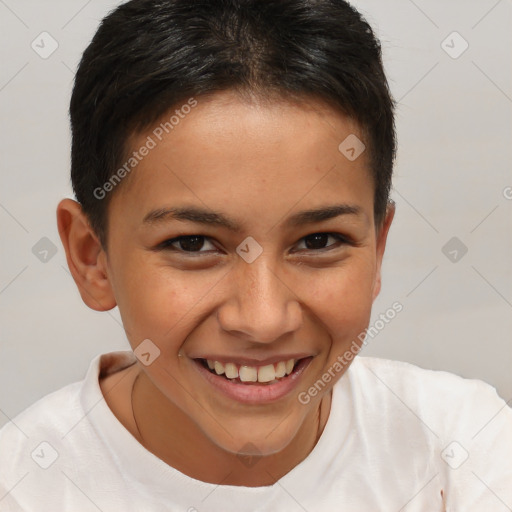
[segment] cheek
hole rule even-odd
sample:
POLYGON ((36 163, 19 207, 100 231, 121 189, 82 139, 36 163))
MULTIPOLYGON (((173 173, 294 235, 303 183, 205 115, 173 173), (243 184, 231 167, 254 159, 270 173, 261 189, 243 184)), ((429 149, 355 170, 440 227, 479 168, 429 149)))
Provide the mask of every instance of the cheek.
POLYGON ((208 301, 208 296, 225 273, 214 274, 190 272, 181 272, 161 264, 156 265, 142 259, 126 263, 116 277, 116 297, 123 323, 132 346, 135 346, 148 337, 162 349, 168 345, 170 340, 175 340, 178 345, 182 343, 182 338, 193 322, 198 322, 208 301))
POLYGON ((346 265, 335 269, 323 270, 308 280, 310 303, 311 308, 316 310, 323 322, 335 328, 336 331, 345 330, 351 326, 355 326, 367 320, 371 308, 373 288, 375 278, 374 259, 369 255, 362 255, 346 265))
POLYGON ((359 349, 364 338, 364 332, 368 325, 371 316, 373 283, 375 276, 373 261, 371 257, 359 259, 358 264, 348 265, 344 268, 339 268, 330 275, 326 274, 315 284, 313 311, 322 324, 322 328, 327 332, 329 340, 329 347, 325 343, 325 339, 318 347, 324 354, 319 363, 319 371, 333 370, 337 380, 344 372, 359 349), (340 357, 344 364, 340 366, 340 357), (346 356, 347 351, 351 352, 346 356))
MULTIPOLYGON (((229 298, 222 296, 223 281, 230 278, 228 269, 217 272, 182 272, 165 265, 152 263, 146 256, 122 262, 117 268, 114 286, 118 305, 128 338, 133 346, 137 346, 142 340, 149 338, 163 349, 173 338, 179 346, 190 331, 205 319, 205 315, 212 314, 218 304, 229 298)), ((319 320, 329 332, 335 342, 358 333, 367 326, 371 310, 373 285, 375 277, 374 260, 370 251, 361 251, 339 266, 314 270, 298 267, 283 274, 284 282, 289 281, 288 286, 301 301, 319 320)))

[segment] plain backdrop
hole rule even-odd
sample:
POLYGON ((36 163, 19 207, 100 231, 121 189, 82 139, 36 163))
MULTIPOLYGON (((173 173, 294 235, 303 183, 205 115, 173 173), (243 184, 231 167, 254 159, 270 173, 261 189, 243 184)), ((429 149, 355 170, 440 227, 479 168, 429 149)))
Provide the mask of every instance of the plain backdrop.
MULTIPOLYGON (((512 115, 512 5, 510 0, 358 0, 352 3, 364 13, 382 41, 386 69, 394 97, 398 101, 397 124, 399 147, 392 198, 397 202, 397 212, 388 243, 382 293, 375 303, 372 323, 397 300, 404 309, 369 341, 362 354, 407 361, 425 368, 445 370, 491 383, 505 400, 512 400, 512 271, 512 115)), ((70 137, 67 113, 74 73, 80 57, 104 15, 119 3, 106 0, 0 0, 0 110, 1 114, 0 155, 1 176, 0 187, 1 257, 0 272, 0 426, 45 394, 83 378, 92 358, 99 353, 129 349, 117 310, 98 314, 84 306, 68 270, 55 223, 55 208, 61 197, 72 197, 69 175, 70 137), (39 53, 52 50, 52 44, 58 48, 45 59, 39 53)))

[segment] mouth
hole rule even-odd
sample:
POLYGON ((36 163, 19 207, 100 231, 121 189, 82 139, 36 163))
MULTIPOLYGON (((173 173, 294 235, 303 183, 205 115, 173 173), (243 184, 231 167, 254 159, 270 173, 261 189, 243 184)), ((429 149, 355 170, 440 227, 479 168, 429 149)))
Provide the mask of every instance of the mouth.
POLYGON ((297 386, 301 376, 314 357, 310 356, 297 359, 289 359, 259 366, 253 366, 231 362, 223 362, 202 358, 194 359, 195 366, 208 383, 227 396, 240 402, 254 404, 275 401, 283 397, 289 393, 297 386))
POLYGON ((231 362, 227 363, 205 359, 201 360, 204 367, 208 369, 212 373, 223 377, 230 381, 247 384, 256 384, 271 385, 288 376, 293 372, 300 360, 301 359, 290 359, 262 366, 256 366, 242 365, 231 362))

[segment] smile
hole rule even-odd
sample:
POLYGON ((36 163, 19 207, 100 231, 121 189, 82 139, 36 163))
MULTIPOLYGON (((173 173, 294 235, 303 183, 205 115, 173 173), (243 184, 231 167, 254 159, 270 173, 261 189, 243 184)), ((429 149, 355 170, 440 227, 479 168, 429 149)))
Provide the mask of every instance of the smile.
POLYGON ((265 383, 270 384, 282 378, 291 374, 296 364, 300 360, 294 359, 288 359, 288 360, 257 367, 258 366, 237 365, 236 363, 230 362, 224 364, 218 361, 206 360, 207 367, 213 372, 219 375, 223 375, 230 380, 238 380, 243 383, 265 383))
POLYGON ((223 362, 207 359, 194 359, 194 366, 201 374, 208 384, 230 398, 243 403, 252 404, 260 404, 278 400, 289 394, 298 384, 301 376, 314 357, 310 356, 298 359, 289 359, 259 366, 252 366, 230 362, 223 362))

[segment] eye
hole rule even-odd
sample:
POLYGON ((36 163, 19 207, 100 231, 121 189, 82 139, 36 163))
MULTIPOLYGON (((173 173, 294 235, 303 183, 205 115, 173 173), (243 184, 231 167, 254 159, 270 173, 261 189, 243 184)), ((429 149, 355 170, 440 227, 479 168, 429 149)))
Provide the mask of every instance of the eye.
POLYGON ((318 251, 319 250, 335 248, 336 247, 343 244, 351 244, 351 241, 346 237, 342 235, 335 233, 314 233, 302 238, 300 243, 304 242, 305 248, 308 250, 318 251), (330 237, 335 240, 335 243, 326 245, 330 237))
MULTIPOLYGON (((186 235, 166 240, 158 245, 156 249, 177 251, 179 253, 193 253, 200 254, 218 250, 206 236, 202 235, 186 235), (205 244, 209 244, 205 250, 200 250, 205 248, 205 244)), ((297 246, 297 250, 316 251, 329 250, 342 245, 354 245, 354 243, 347 237, 337 233, 313 233, 301 239, 297 246), (331 237, 336 242, 326 245, 331 237), (300 247, 301 243, 305 246, 300 247)))
POLYGON ((200 253, 207 252, 218 249, 208 240, 208 238, 202 235, 188 235, 186 236, 182 236, 167 240, 157 246, 162 249, 169 249, 187 253, 200 253), (212 247, 205 251, 200 250, 205 246, 205 242, 212 247))

